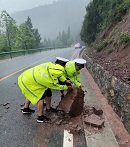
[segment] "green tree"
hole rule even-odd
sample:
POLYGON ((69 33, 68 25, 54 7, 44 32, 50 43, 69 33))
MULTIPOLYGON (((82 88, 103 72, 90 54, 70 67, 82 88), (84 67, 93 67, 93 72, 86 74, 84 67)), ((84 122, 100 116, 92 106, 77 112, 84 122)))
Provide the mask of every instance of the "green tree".
POLYGON ((74 42, 73 38, 71 37, 69 37, 67 41, 67 45, 69 46, 73 44, 74 42))
POLYGON ((35 38, 33 34, 30 30, 25 24, 26 23, 22 23, 21 25, 20 23, 18 30, 17 31, 16 40, 16 44, 15 45, 17 49, 27 49, 25 50, 30 49, 31 49, 35 47, 35 38))
POLYGON ((30 17, 28 15, 27 20, 26 22, 25 20, 25 24, 30 30, 34 35, 35 39, 35 48, 39 48, 41 45, 41 37, 39 33, 38 29, 33 29, 33 25, 30 17))
POLYGON ((31 19, 28 15, 27 20, 26 22, 25 20, 25 25, 29 27, 27 28, 31 28, 30 29, 33 33, 33 26, 31 20, 31 19))
POLYGON ((67 41, 70 37, 70 27, 68 27, 67 34, 67 41))
POLYGON ((33 33, 36 41, 35 42, 35 48, 37 48, 41 47, 41 37, 38 31, 38 29, 33 29, 33 33))
POLYGON ((1 31, 0 34, 0 52, 4 52, 8 51, 8 42, 7 37, 5 33, 1 31))
POLYGON ((43 47, 51 47, 55 48, 64 47, 71 46, 69 45, 73 44, 73 41, 74 43, 72 36, 71 38, 71 33, 70 28, 69 26, 66 33, 63 29, 62 34, 60 31, 57 37, 55 38, 57 39, 52 40, 48 39, 48 41, 45 36, 44 39, 44 40, 42 44, 43 44, 43 47))
POLYGON ((44 37, 43 46, 45 48, 49 47, 48 46, 48 39, 47 41, 46 37, 44 37))
POLYGON ((68 27, 67 34, 67 46, 68 46, 72 45, 74 41, 72 37, 71 36, 71 32, 70 27, 68 27))
POLYGON ((64 30, 63 31, 61 37, 61 41, 63 44, 63 46, 66 46, 67 44, 67 36, 64 30))
POLYGON ((15 41, 15 37, 17 28, 15 20, 4 10, 5 11, 2 11, 0 18, 1 22, 0 20, 0 27, 2 27, 5 32, 8 42, 8 51, 14 49, 15 41))
POLYGON ((60 31, 59 34, 56 39, 61 41, 62 40, 61 33, 60 31))
POLYGON ((129 0, 92 0, 94 1, 90 1, 89 5, 86 8, 86 13, 82 26, 80 34, 81 38, 81 40, 89 45, 93 42, 94 42, 100 32, 104 30, 111 22, 111 21, 116 19, 120 21, 121 17, 128 11, 126 10, 130 8, 130 5, 129 0))
POLYGON ((56 48, 63 47, 63 42, 57 39, 55 42, 55 46, 56 48))
MULTIPOLYGON (((91 44, 91 42, 93 42, 95 40, 96 36, 96 34, 100 31, 98 27, 101 22, 102 22, 102 18, 98 11, 96 1, 91 1, 93 2, 90 2, 88 6, 86 8, 86 12, 85 19, 84 19, 80 35, 81 36, 81 40, 86 43, 91 44)), ((96 0, 98 1, 100 0, 96 0)))

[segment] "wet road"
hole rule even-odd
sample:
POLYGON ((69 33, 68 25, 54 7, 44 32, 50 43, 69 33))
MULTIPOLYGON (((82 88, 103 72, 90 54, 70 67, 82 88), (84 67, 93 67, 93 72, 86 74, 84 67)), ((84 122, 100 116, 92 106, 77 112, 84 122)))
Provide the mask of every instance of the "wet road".
MULTIPOLYGON (((63 147, 64 130, 68 129, 68 125, 69 121, 67 124, 63 124, 59 126, 54 123, 51 124, 37 123, 36 118, 37 120, 37 113, 36 106, 31 106, 31 108, 36 110, 35 114, 29 115, 23 115, 21 112, 20 108, 22 104, 23 104, 25 99, 17 85, 17 79, 21 72, 26 69, 41 63, 50 61, 54 62, 56 58, 56 56, 61 56, 70 59, 74 58, 78 56, 80 50, 75 50, 74 48, 71 48, 67 49, 63 49, 57 50, 38 53, 31 55, 21 57, 13 58, 12 60, 8 60, 0 61, 0 147, 63 147), (9 103, 5 106, 2 105, 6 103, 9 103)), ((84 133, 82 130, 80 134, 74 134, 73 137, 74 147, 86 147, 84 133)), ((60 100, 60 92, 58 91, 53 91, 52 104, 55 108, 60 100)), ((79 117, 75 118, 73 118, 70 120, 73 124, 78 123, 83 130, 82 119, 80 115, 79 117)), ((52 119, 56 117, 55 114, 48 114, 52 119)))

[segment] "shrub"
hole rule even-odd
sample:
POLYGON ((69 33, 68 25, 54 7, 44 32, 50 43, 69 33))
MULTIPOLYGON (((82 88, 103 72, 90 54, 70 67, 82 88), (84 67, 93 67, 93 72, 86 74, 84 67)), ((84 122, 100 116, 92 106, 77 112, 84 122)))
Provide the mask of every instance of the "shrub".
POLYGON ((121 15, 125 15, 130 6, 130 3, 128 2, 123 2, 122 4, 117 6, 116 10, 118 15, 121 16, 121 15))
POLYGON ((99 52, 103 50, 103 48, 105 48, 109 43, 110 42, 106 39, 104 39, 101 43, 96 46, 97 53, 98 52, 99 52))
POLYGON ((121 44, 125 45, 129 43, 130 41, 130 37, 128 33, 126 32, 120 32, 118 38, 118 44, 121 44))
POLYGON ((114 66, 121 67, 124 65, 122 63, 118 63, 114 66))

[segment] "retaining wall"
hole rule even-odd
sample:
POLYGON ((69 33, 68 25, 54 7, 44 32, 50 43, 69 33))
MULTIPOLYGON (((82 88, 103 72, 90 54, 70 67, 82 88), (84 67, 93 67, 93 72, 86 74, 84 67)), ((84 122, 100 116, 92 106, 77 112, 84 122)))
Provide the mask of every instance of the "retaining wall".
POLYGON ((130 133, 130 87, 125 84, 115 77, 111 75, 111 74, 98 64, 94 63, 83 51, 83 56, 82 56, 86 61, 86 67, 93 77, 94 80, 100 89, 103 95, 105 95, 106 99, 107 99, 109 104, 111 105, 113 109, 118 115, 121 119, 121 120, 125 127, 128 132, 130 133))

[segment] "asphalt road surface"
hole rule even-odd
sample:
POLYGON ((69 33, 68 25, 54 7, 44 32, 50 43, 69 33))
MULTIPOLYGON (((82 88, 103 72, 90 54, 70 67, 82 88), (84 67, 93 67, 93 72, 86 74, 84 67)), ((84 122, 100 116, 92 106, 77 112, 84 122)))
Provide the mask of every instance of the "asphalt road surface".
MULTIPOLYGON (((20 74, 25 70, 31 67, 45 62, 49 62, 50 61, 55 62, 57 56, 59 56, 67 58, 71 60, 72 59, 79 57, 79 55, 80 49, 76 50, 73 48, 64 48, 66 49, 61 49, 41 52, 39 53, 24 56, 6 60, 1 60, 0 63, 0 147, 63 147, 68 147, 67 142, 67 140, 65 141, 66 130, 68 129, 68 124, 56 125, 55 123, 47 124, 41 123, 37 123, 36 118, 37 120, 37 111, 36 106, 31 105, 31 109, 35 109, 35 113, 31 115, 26 115, 22 114, 21 109, 20 110, 22 104, 23 106, 25 98, 22 94, 17 84, 17 79, 20 74), (7 102, 8 104, 4 106, 7 102)), ((84 131, 80 131, 82 132, 79 134, 73 134, 68 142, 68 144, 72 143, 70 147, 87 147, 86 146, 84 131)), ((58 91, 54 91, 53 89, 52 104, 55 108, 60 100, 60 92, 58 91)), ((82 118, 83 117, 79 116, 75 118, 70 119, 73 124, 78 123, 83 130, 82 118)), ((51 118, 55 118, 57 114, 48 114, 51 118)))

